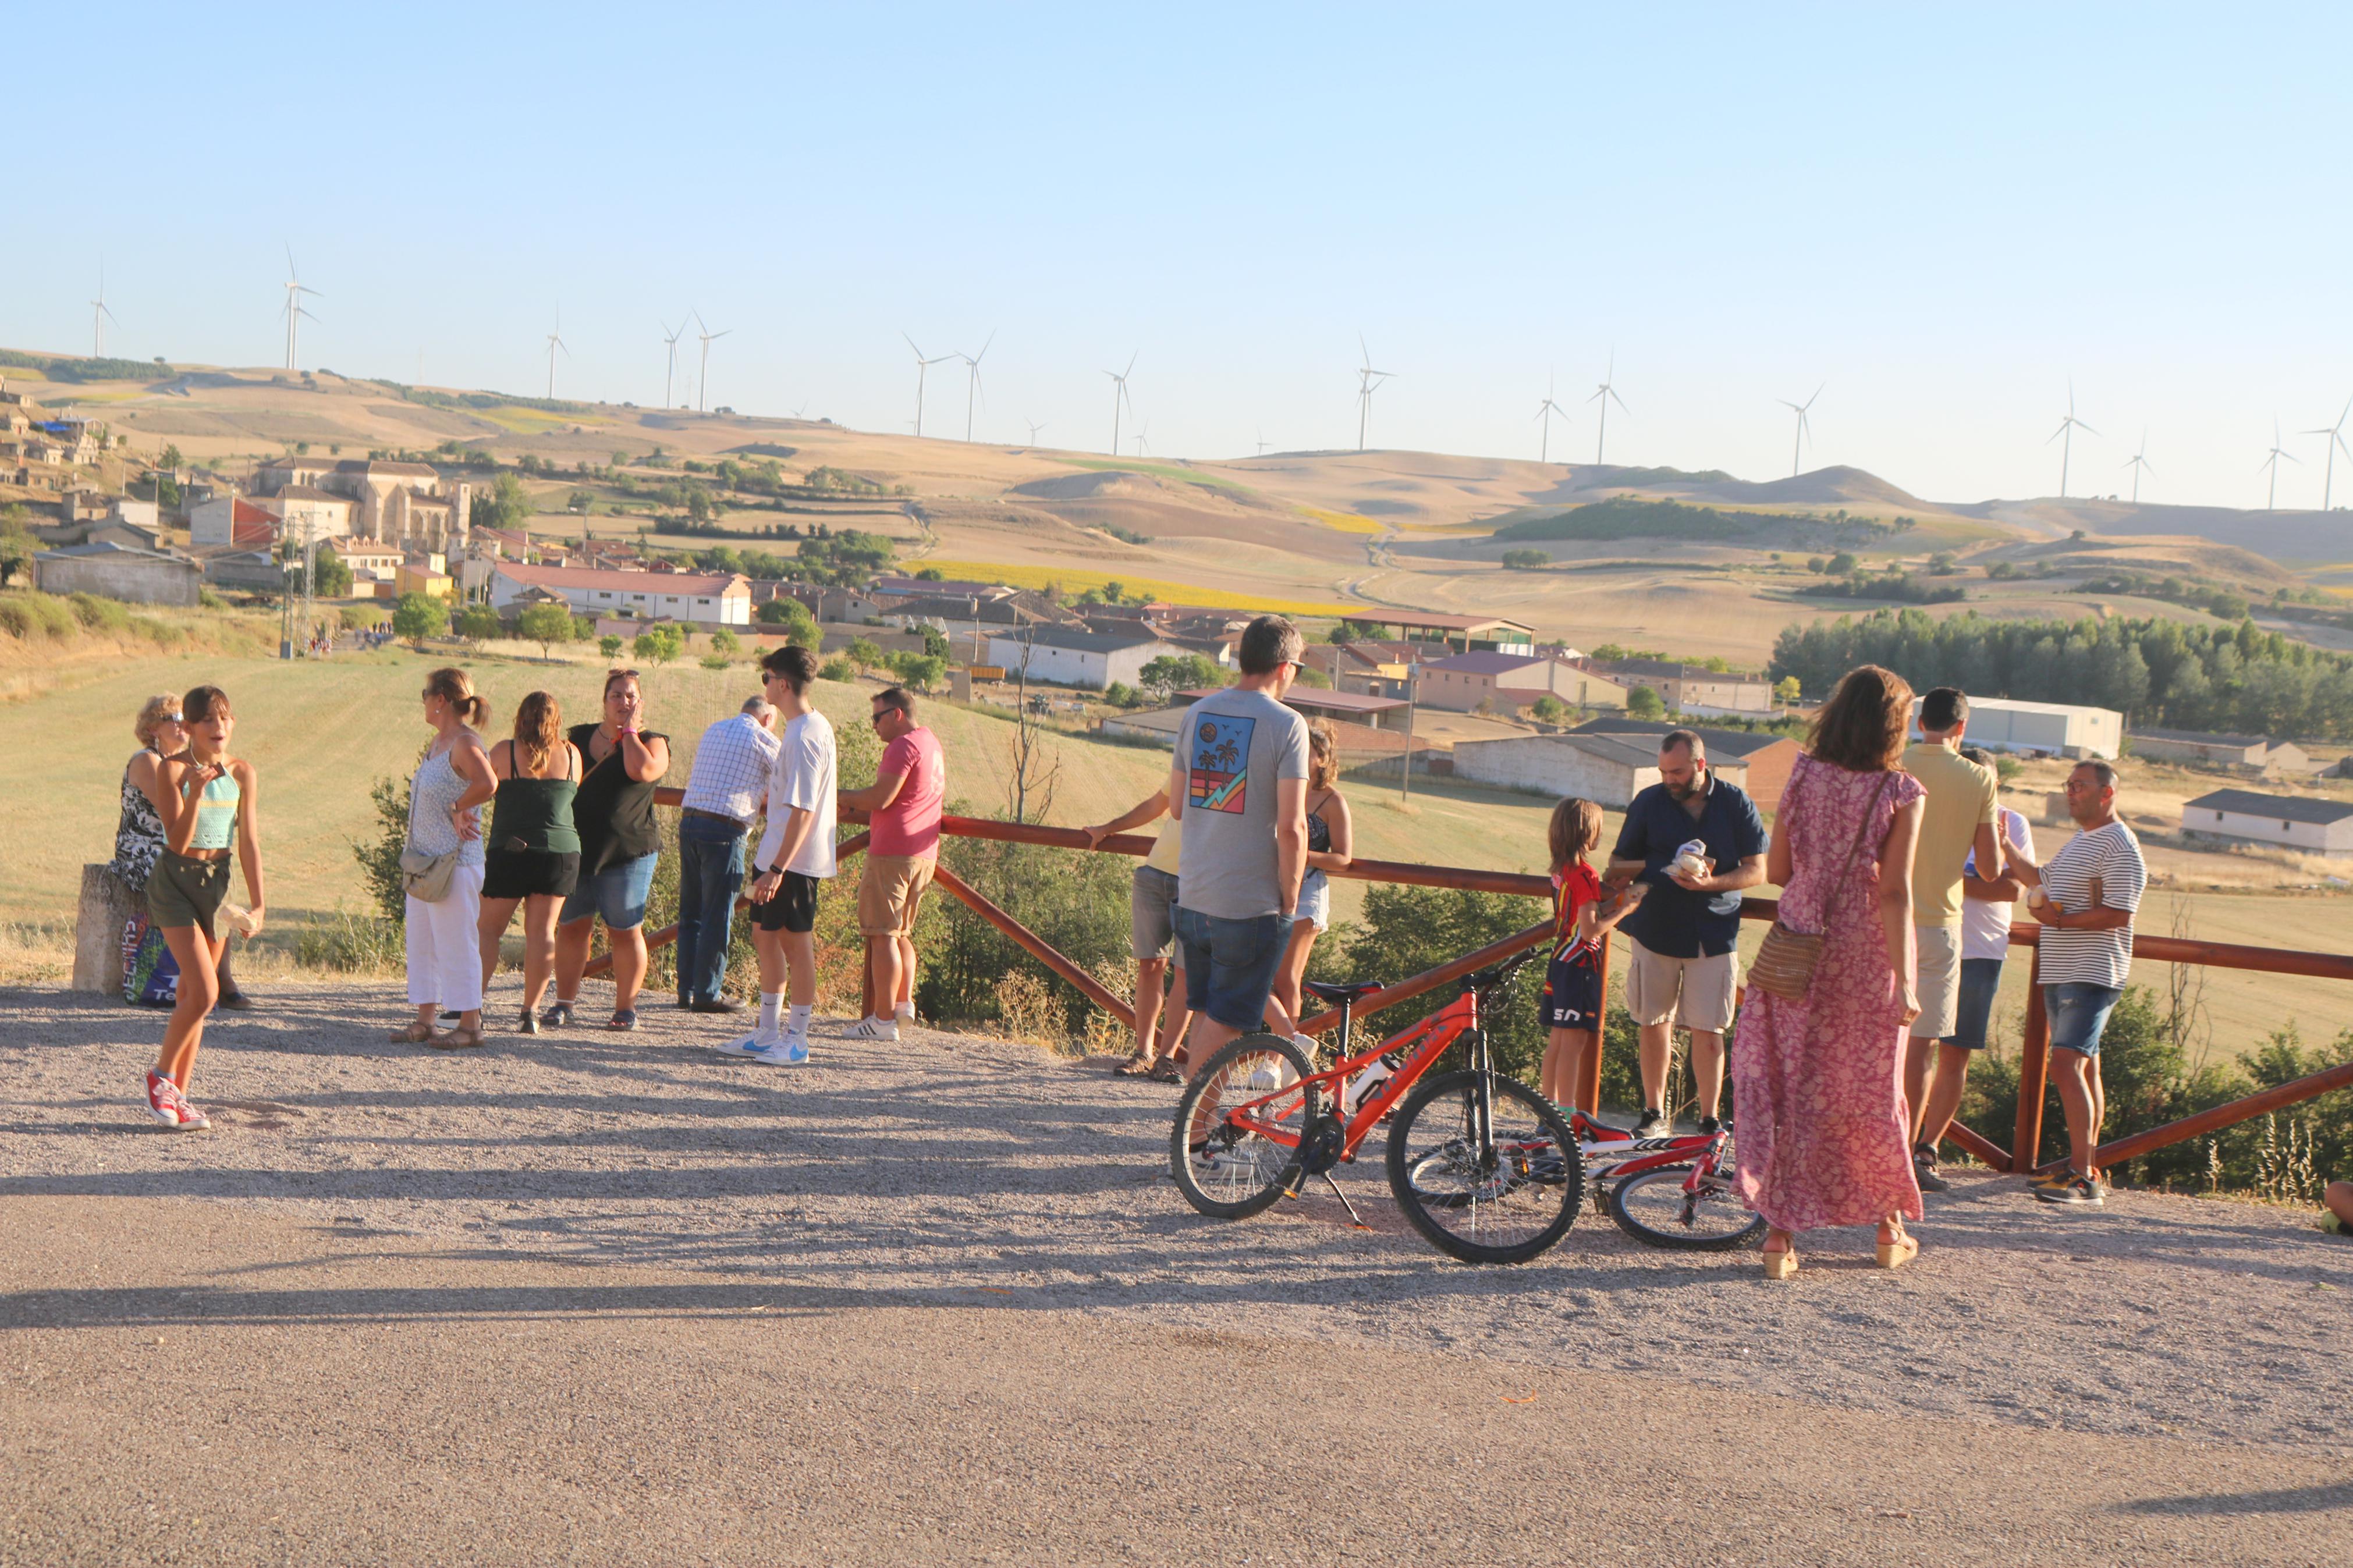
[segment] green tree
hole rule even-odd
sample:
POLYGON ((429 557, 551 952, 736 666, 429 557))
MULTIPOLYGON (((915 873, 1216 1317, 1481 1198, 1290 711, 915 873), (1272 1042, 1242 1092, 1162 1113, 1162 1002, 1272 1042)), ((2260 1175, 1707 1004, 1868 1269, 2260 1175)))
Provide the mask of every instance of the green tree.
POLYGON ((1567 709, 1558 699, 1547 694, 1537 698, 1531 705, 1531 714, 1536 721, 1546 723, 1559 723, 1567 717, 1567 709))
POLYGON ((1344 618, 1333 626, 1327 636, 1327 641, 1334 645, 1342 645, 1353 642, 1379 640, 1380 628, 1368 624, 1344 618))
POLYGON ((847 658, 838 656, 823 663, 818 671, 818 678, 825 680, 839 682, 848 682, 856 679, 857 671, 847 658))
POLYGON ((1776 683, 1773 694, 1776 701, 1784 707, 1794 706, 1802 700, 1802 685, 1795 676, 1784 678, 1776 683))
POLYGON ((1212 659, 1200 654, 1164 655, 1146 663, 1138 674, 1142 689, 1156 701, 1166 702, 1176 691, 1224 686, 1224 674, 1212 659))
POLYGON ((952 646, 947 635, 938 627, 923 625, 917 628, 923 638, 925 655, 947 662, 953 659, 952 646))
POLYGON ((869 637, 860 637, 852 639, 844 651, 848 658, 862 673, 884 663, 882 649, 869 637))
POLYGON ((742 639, 732 631, 723 627, 711 634, 711 648, 720 658, 722 667, 742 650, 742 639))
POLYGON ((1536 570, 1548 565, 1551 559, 1547 552, 1530 549, 1515 549, 1504 552, 1501 557, 1501 564, 1508 570, 1536 570))
POLYGON ((38 546, 27 529, 26 510, 21 503, 12 501, 0 508, 0 586, 27 570, 38 546))
POLYGON ((1630 718, 1646 721, 1657 721, 1665 718, 1666 709, 1662 699, 1655 689, 1644 685, 1638 685, 1630 692, 1626 710, 1630 718))
POLYGON ((805 647, 814 654, 822 645, 822 635, 814 617, 805 605, 796 600, 779 597, 767 602, 760 607, 758 618, 764 625, 785 627, 786 640, 789 644, 805 647))
POLYGON ((550 657, 553 646, 571 641, 575 632, 574 618, 564 605, 542 602, 525 605, 517 616, 516 629, 519 636, 540 645, 543 660, 550 657))
POLYGON ((185 466, 185 457, 175 444, 167 444, 158 458, 156 467, 168 472, 176 470, 185 466))
POLYGON ((420 593, 403 595, 396 605, 392 618, 395 635, 408 641, 421 652, 425 639, 444 634, 449 626, 449 608, 447 602, 420 593))
POLYGON ((470 525, 516 531, 524 530, 533 511, 533 502, 521 478, 513 472, 501 472, 489 490, 474 495, 470 502, 470 525))
POLYGON ((316 594, 332 598, 342 598, 349 595, 353 584, 353 574, 349 567, 341 561, 331 543, 322 543, 316 551, 313 566, 313 582, 316 594))
POLYGON ((567 498, 567 510, 585 515, 591 511, 596 498, 593 492, 586 489, 574 489, 567 498))
POLYGON ((674 625, 661 624, 651 626, 633 639, 632 649, 638 658, 658 665, 664 665, 681 657, 684 650, 684 637, 674 625))
POLYGON ((945 671, 945 660, 926 655, 907 651, 893 653, 886 657, 885 664, 902 683, 922 690, 929 690, 945 671))
POLYGON ((600 654, 607 661, 617 659, 624 647, 624 639, 616 635, 607 635, 596 639, 600 654))
POLYGON ((471 604, 463 607, 456 616, 453 628, 458 636, 471 643, 478 643, 500 637, 503 630, 502 623, 496 611, 488 605, 471 604))
POLYGON ((1858 560, 1852 552, 1841 552, 1831 557, 1824 569, 1827 574, 1833 576, 1844 576, 1852 574, 1857 569, 1858 560))

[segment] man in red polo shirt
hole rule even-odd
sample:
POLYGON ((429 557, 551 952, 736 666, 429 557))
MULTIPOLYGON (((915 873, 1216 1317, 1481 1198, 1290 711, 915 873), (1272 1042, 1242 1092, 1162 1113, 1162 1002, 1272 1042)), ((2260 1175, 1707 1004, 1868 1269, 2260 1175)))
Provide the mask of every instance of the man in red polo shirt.
POLYGON ((935 869, 944 787, 944 758, 935 733, 913 722, 913 697, 895 685, 872 697, 871 721, 885 748, 873 786, 839 792, 839 805, 870 812, 871 837, 858 895, 859 927, 866 943, 876 1012, 846 1031, 850 1037, 896 1041, 901 1023, 912 1024, 915 958, 912 934, 921 899, 935 869))

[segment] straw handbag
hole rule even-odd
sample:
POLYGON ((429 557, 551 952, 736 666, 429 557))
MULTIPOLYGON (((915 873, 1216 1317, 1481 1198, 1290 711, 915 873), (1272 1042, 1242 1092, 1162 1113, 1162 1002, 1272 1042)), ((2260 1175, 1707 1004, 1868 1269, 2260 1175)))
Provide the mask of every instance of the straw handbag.
MULTIPOLYGON (((1777 916, 1749 968, 1749 984, 1774 996, 1789 1001, 1802 1000, 1806 995, 1820 957, 1824 936, 1820 932, 1810 934, 1796 931, 1777 916)), ((1892 773, 1883 782, 1862 818, 1837 878, 1824 900, 1823 925, 1827 928, 1831 902, 1846 883, 1864 837, 1893 780, 1892 773)))

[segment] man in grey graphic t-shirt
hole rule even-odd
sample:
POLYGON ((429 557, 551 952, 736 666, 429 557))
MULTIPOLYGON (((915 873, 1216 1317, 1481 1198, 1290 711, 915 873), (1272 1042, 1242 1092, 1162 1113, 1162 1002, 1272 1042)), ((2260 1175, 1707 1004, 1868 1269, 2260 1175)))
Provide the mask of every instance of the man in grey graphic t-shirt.
POLYGON ((1193 1051, 1199 1061, 1242 1033, 1260 1028, 1295 909, 1306 855, 1307 726, 1282 700, 1294 680, 1304 641, 1286 618, 1268 615, 1251 622, 1240 643, 1240 682, 1190 706, 1180 727, 1168 792, 1171 815, 1180 819, 1184 837, 1175 927, 1183 953, 1189 1004, 1198 1014, 1193 1051))

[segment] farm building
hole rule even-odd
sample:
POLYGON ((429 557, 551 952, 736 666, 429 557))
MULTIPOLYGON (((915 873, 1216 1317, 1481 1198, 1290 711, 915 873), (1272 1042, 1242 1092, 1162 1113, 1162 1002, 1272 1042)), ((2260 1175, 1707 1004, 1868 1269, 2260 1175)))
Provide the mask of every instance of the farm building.
POLYGON ((2227 788, 2193 799, 2183 807, 2182 831, 2186 837, 2283 847, 2330 855, 2353 854, 2353 803, 2314 797, 2274 795, 2227 788))
MULTIPOLYGON (((1800 748, 1796 740, 1786 735, 1694 727, 1712 765, 1720 768, 1738 765, 1746 769, 1744 788, 1764 813, 1777 810, 1800 748)), ((1652 744, 1677 725, 1604 716, 1577 726, 1570 733, 1650 737, 1652 744)))
POLYGON ((1132 686, 1139 684, 1144 666, 1159 658, 1182 655, 1187 651, 1142 628, 1131 633, 1108 634, 1043 626, 1018 636, 993 635, 987 638, 988 664, 1003 668, 1012 679, 1026 668, 1028 679, 1101 690, 1114 681, 1132 686))
MULTIPOLYGON (((1452 749, 1453 773, 1460 779, 1554 796, 1578 795, 1609 808, 1623 809, 1641 790, 1659 782, 1657 747, 1650 736, 1599 733, 1567 733, 1456 742, 1452 749)), ((1713 759, 1714 771, 1723 781, 1746 788, 1747 768, 1736 759, 1713 759)))
POLYGON ((1415 679, 1414 695, 1423 705, 1460 711, 1474 711, 1483 701, 1493 710, 1511 711, 1526 707, 1541 697, 1550 696, 1571 707, 1624 709, 1630 686, 1609 676, 1547 657, 1505 652, 1472 652, 1420 664, 1415 679))
POLYGON ((1376 624, 1396 626, 1404 639, 1413 642, 1428 642, 1461 653, 1496 652, 1533 655, 1535 628, 1507 618, 1456 616, 1423 612, 1400 613, 1382 610, 1376 624))
POLYGON ((628 612, 641 619, 671 618, 693 624, 744 626, 750 623, 750 591, 745 577, 715 574, 664 573, 531 565, 501 560, 495 563, 490 581, 490 605, 502 613, 529 588, 536 587, 562 595, 578 615, 607 616, 628 612))
MULTIPOLYGON (((1971 696, 1966 741, 1991 751, 2076 758, 2115 759, 2122 752, 2123 714, 2109 709, 1971 696)), ((1914 700, 1912 733, 1917 737, 1918 699, 1914 700)))
POLYGON ((1670 661, 1641 659, 1587 662, 1588 668, 1617 681, 1627 689, 1644 685, 1657 692, 1669 709, 1678 712, 1700 715, 1769 714, 1774 709, 1772 683, 1766 679, 1670 661))
MULTIPOLYGON (((1328 718, 1336 723, 1356 724, 1370 729, 1404 732, 1409 705, 1405 700, 1310 688, 1295 684, 1282 700, 1289 707, 1311 718, 1328 718)), ((1215 695, 1216 689, 1195 689, 1176 693, 1177 701, 1187 704, 1215 695)))
POLYGON ((2265 737, 2151 729, 2133 731, 2129 738, 2134 755, 2152 761, 2235 767, 2253 771, 2309 772, 2314 768, 2307 754, 2288 742, 2275 743, 2265 737))
POLYGON ((107 542, 93 542, 37 553, 34 559, 37 587, 46 593, 66 595, 79 592, 126 602, 192 606, 197 604, 202 572, 195 563, 181 556, 107 542))

